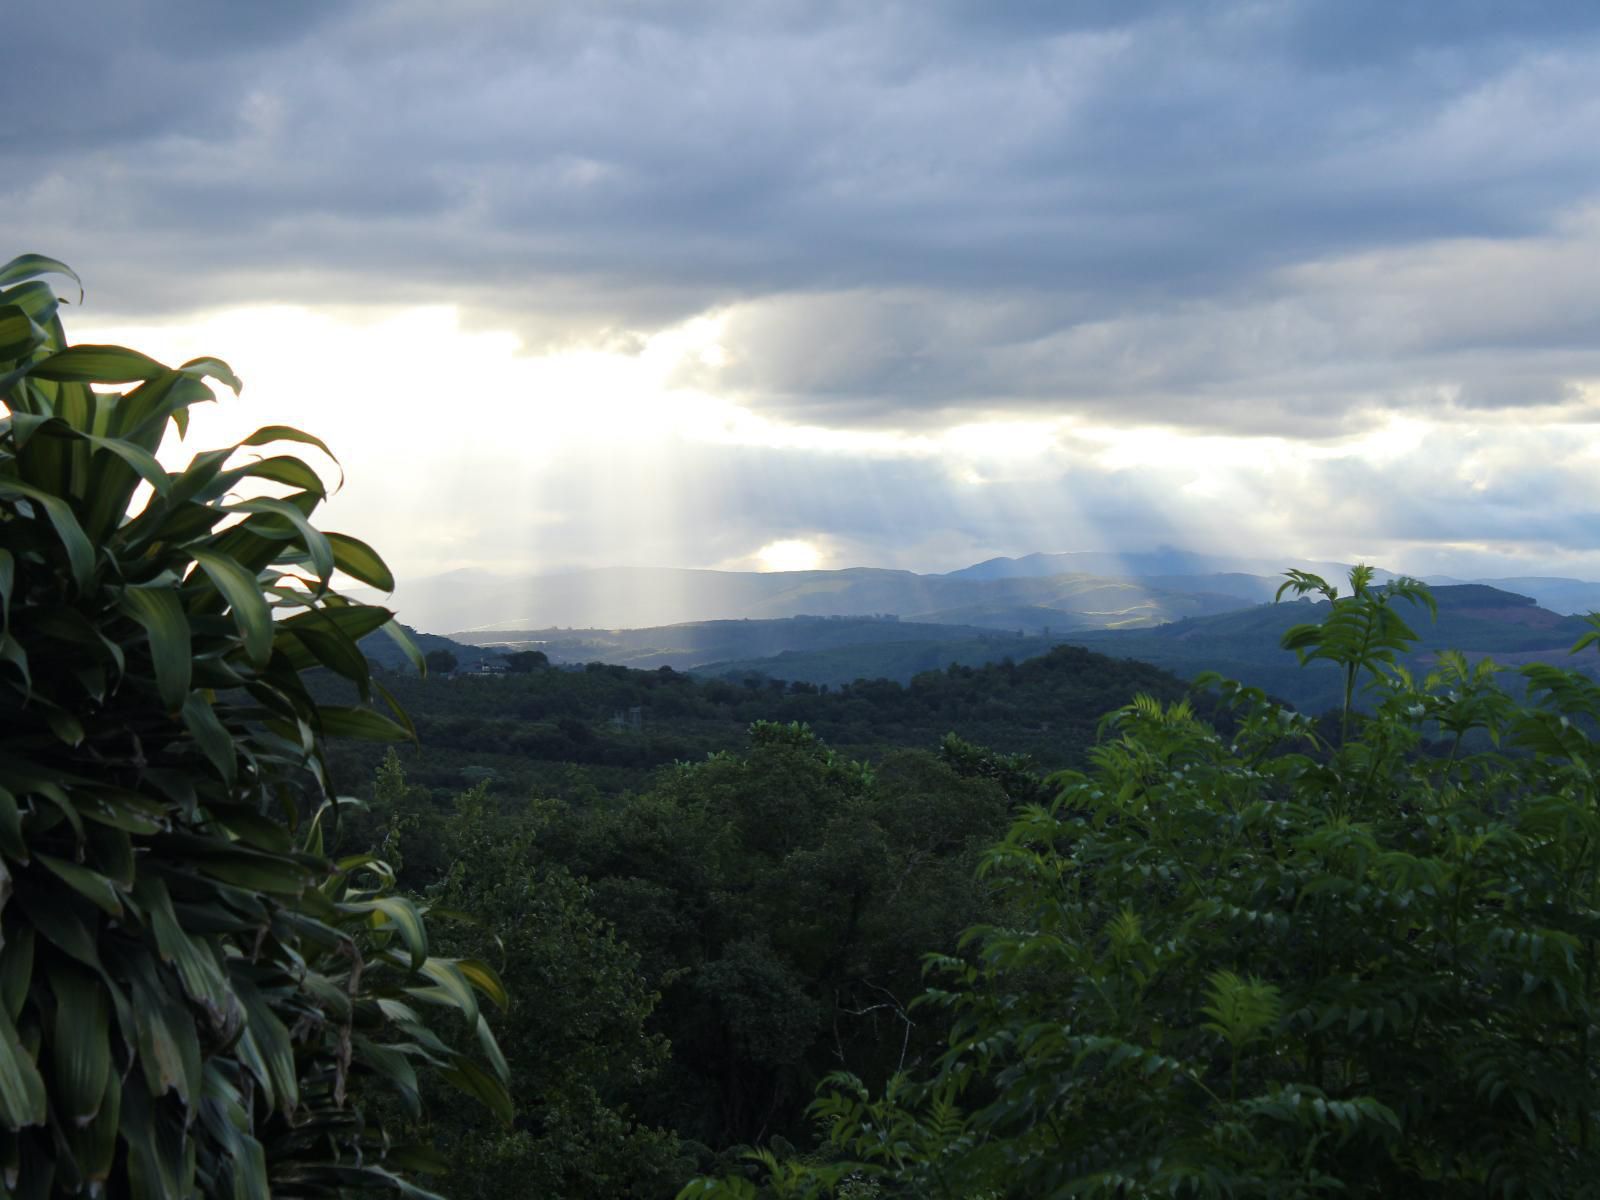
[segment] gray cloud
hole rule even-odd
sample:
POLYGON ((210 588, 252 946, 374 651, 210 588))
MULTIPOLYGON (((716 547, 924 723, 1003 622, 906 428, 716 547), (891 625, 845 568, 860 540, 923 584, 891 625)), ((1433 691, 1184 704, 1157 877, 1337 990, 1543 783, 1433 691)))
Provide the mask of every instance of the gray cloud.
POLYGON ((12 13, 7 77, 37 101, 38 118, 0 143, 1 190, 14 236, 82 267, 97 312, 178 311, 251 299, 343 304, 452 301, 546 343, 609 343, 711 310, 726 312, 731 366, 696 379, 786 419, 838 426, 927 427, 1005 411, 1332 438, 1397 407, 1448 417, 1521 407, 1582 408, 1575 381, 1600 376, 1600 286, 1584 271, 1599 243, 1600 17, 1590 5, 1382 2, 1051 4, 552 3, 124 4, 105 1, 12 13))

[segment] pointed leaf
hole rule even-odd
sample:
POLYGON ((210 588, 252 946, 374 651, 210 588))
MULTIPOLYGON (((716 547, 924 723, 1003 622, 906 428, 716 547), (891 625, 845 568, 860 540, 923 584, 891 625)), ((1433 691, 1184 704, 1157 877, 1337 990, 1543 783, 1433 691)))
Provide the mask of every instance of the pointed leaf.
POLYGON ((245 642, 246 651, 252 662, 259 667, 264 667, 270 657, 273 633, 271 617, 257 577, 231 558, 191 546, 187 552, 205 572, 217 590, 227 600, 245 642))
POLYGON ((96 871, 49 855, 37 853, 35 859, 77 892, 110 916, 119 919, 123 917, 124 912, 118 892, 112 881, 96 871))
POLYGON ((89 589, 92 584, 95 561, 95 551, 69 506, 60 498, 14 480, 0 479, 0 496, 22 496, 43 508, 65 550, 75 582, 81 591, 89 589))
POLYGON ((27 1125, 41 1125, 46 1121, 47 1105, 46 1087, 32 1056, 23 1044, 9 1013, 0 1010, 0 1122, 13 1131, 27 1125))
POLYGON ((51 988, 55 998, 55 1022, 52 1042, 55 1088, 52 1094, 66 1119, 80 1127, 95 1116, 104 1097, 107 1077, 111 1074, 110 1007, 107 993, 99 980, 79 969, 64 965, 50 972, 51 988))
POLYGON ((80 286, 80 301, 82 296, 82 281, 70 267, 56 259, 33 253, 28 253, 16 257, 0 268, 0 286, 5 286, 13 283, 43 275, 52 274, 62 275, 71 279, 80 286))
POLYGON ((144 628, 148 636, 159 694, 168 711, 176 711, 183 707, 191 687, 192 649, 189 621, 176 594, 169 586, 129 587, 123 591, 119 604, 120 610, 144 628))
POLYGON ((428 949, 428 935, 422 916, 410 901, 398 896, 384 896, 371 900, 357 902, 348 906, 351 911, 372 913, 375 927, 391 927, 397 930, 411 955, 411 970, 422 971, 428 949))
POLYGON ((283 500, 270 498, 259 498, 228 506, 227 511, 246 512, 278 517, 287 522, 300 534, 301 542, 311 560, 317 578, 324 586, 330 580, 334 570, 335 554, 327 536, 315 528, 299 508, 283 500))
POLYGON ((320 706, 318 710, 320 724, 323 734, 330 737, 349 737, 367 740, 388 741, 406 741, 409 735, 405 729, 393 721, 369 709, 354 707, 332 706, 320 706))
POLYGON ((34 364, 28 372, 32 378, 56 382, 117 383, 157 379, 170 369, 143 353, 117 346, 81 344, 66 348, 34 364))
POLYGON ((48 335, 23 309, 13 304, 0 305, 0 360, 12 361, 28 357, 35 349, 45 343, 48 335))
POLYGON ((231 787, 236 779, 237 767, 237 751, 232 737, 217 716, 205 694, 192 690, 183 700, 181 710, 183 721, 201 751, 217 770, 222 779, 231 787))
POLYGON ((395 587, 394 577, 380 556, 366 543, 344 534, 330 532, 326 536, 331 544, 338 569, 361 582, 385 592, 392 592, 395 587))

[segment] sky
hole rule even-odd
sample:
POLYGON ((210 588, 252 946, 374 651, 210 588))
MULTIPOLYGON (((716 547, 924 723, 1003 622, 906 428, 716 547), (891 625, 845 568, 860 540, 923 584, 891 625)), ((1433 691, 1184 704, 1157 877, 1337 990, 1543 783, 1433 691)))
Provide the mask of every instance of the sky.
POLYGON ((66 317, 72 340, 124 342, 173 362, 209 353, 229 359, 247 386, 198 417, 174 460, 272 423, 301 424, 333 445, 347 477, 324 522, 376 544, 404 580, 469 566, 521 573, 607 565, 788 569, 869 565, 935 571, 1036 551, 1183 549, 1373 563, 1417 574, 1600 576, 1600 8, 1588 3, 1375 0, 1134 2, 486 0, 431 2, 65 0, 11 9, 0 67, 30 113, 0 136, 0 181, 12 254, 37 250, 73 264, 88 294, 66 317))

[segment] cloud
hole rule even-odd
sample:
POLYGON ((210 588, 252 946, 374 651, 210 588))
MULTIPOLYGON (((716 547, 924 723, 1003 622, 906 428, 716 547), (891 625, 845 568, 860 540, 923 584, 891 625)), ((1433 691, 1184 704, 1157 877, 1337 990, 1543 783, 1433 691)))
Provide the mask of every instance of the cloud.
MULTIPOLYGON (((101 1, 11 14, 12 83, 34 114, 0 148, 0 191, 16 247, 56 253, 84 271, 96 320, 287 302, 326 312, 457 308, 478 328, 515 333, 527 361, 582 350, 645 358, 661 336, 714 325, 717 352, 683 358, 670 383, 805 432, 814 448, 661 442, 655 460, 583 450, 505 507, 503 536, 458 514, 490 500, 475 458, 432 465, 423 500, 390 497, 430 556, 486 561, 507 544, 528 561, 574 561, 596 548, 604 521, 618 521, 643 561, 732 561, 779 537, 830 537, 837 552, 894 561, 1082 546, 1078 537, 1313 539, 1320 555, 1361 543, 1403 550, 1429 537, 1509 549, 1519 536, 1557 556, 1589 553, 1590 464, 1570 458, 1600 412, 1600 158, 1600 15, 1587 3, 1441 6, 1399 0, 1088 4, 606 3, 310 3, 263 6, 101 1), (876 451, 984 421, 1059 425, 1058 468, 1020 475, 943 450, 876 451), (1184 432, 1197 465, 1109 466, 1084 429, 1184 432), (1360 464, 1347 448, 1401 418, 1426 423, 1431 447, 1360 464), (1221 475, 1203 461, 1212 438, 1256 439, 1263 466, 1242 455, 1221 475), (1491 465, 1469 482, 1451 463, 1491 465)), ((535 442, 494 447, 510 473, 535 442)))

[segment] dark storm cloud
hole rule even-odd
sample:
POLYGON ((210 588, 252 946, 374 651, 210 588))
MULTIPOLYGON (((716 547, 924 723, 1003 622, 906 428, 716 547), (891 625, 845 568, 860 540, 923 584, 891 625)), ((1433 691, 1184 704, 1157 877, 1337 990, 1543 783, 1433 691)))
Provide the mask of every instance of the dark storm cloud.
POLYGON ((12 235, 83 266, 101 312, 278 299, 327 303, 455 301, 541 341, 612 339, 716 309, 728 311, 730 368, 700 381, 795 421, 903 427, 1023 410, 1330 436, 1367 411, 1458 394, 1463 407, 1517 403, 1502 383, 1527 377, 1557 396, 1600 367, 1586 347, 1600 286, 1572 271, 1600 241, 1583 216, 1600 198, 1600 16, 1589 4, 1251 3, 547 4, 125 4, 108 2, 22 8, 8 17, 6 77, 36 100, 37 117, 0 146, 12 235), (1565 262, 1565 305, 1542 320, 1536 265, 1565 262), (1485 246, 1504 249, 1497 266, 1464 279, 1485 246), (1465 250, 1431 266, 1415 257, 1440 244, 1465 250))

